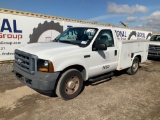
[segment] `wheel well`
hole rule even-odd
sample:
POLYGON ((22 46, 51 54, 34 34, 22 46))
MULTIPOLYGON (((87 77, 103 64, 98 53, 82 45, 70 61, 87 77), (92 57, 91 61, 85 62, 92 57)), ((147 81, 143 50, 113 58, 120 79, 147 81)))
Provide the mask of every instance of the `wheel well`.
POLYGON ((80 65, 73 65, 71 66, 70 66, 64 69, 61 73, 62 74, 66 71, 70 69, 77 69, 82 75, 84 81, 86 78, 86 71, 84 67, 80 65))
POLYGON ((138 56, 134 56, 138 58, 141 63, 141 55, 136 55, 138 56))
POLYGON ((56 90, 58 82, 62 74, 66 71, 70 69, 78 69, 76 70, 80 71, 80 72, 82 75, 84 81, 86 78, 86 71, 84 67, 80 65, 74 65, 70 66, 66 68, 62 71, 60 73, 58 77, 55 85, 56 87, 53 89, 56 90))

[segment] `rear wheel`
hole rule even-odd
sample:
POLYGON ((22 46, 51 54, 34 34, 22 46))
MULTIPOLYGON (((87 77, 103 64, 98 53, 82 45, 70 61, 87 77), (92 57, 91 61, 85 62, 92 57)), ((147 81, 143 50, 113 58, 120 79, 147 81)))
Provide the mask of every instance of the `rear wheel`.
POLYGON ((77 95, 81 92, 83 85, 83 79, 81 74, 78 70, 74 69, 70 69, 63 73, 58 82, 56 90, 56 94, 63 99, 68 100, 73 98, 77 96, 79 96, 77 95))
POLYGON ((135 57, 133 61, 132 65, 127 71, 128 74, 132 75, 136 74, 137 70, 138 72, 139 66, 139 58, 137 57, 135 57))

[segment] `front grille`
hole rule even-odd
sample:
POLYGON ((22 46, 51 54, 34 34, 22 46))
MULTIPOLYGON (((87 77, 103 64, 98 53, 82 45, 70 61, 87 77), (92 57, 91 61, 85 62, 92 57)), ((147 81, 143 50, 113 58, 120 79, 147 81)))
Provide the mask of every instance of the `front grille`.
POLYGON ((34 55, 21 51, 16 49, 15 52, 15 64, 21 69, 31 74, 34 74, 37 68, 36 65, 37 61, 37 57, 34 55))
POLYGON ((149 45, 149 50, 152 51, 160 51, 160 46, 156 45, 149 45))

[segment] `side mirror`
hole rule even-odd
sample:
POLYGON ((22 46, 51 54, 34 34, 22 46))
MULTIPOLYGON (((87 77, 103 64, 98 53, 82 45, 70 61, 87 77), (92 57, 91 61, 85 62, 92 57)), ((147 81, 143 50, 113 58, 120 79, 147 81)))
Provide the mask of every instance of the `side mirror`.
POLYGON ((97 50, 107 50, 107 48, 106 44, 96 44, 95 46, 97 50))

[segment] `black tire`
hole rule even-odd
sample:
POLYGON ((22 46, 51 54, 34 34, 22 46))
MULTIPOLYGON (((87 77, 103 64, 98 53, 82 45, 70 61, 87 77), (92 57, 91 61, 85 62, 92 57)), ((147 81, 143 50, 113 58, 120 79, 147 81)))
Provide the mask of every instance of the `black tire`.
POLYGON ((78 96, 82 89, 83 85, 83 78, 81 74, 78 70, 74 69, 70 69, 68 70, 62 74, 59 80, 56 88, 56 92, 57 96, 63 98, 61 99, 68 100, 74 98, 77 96, 78 96))
POLYGON ((147 37, 145 38, 147 39, 152 36, 152 33, 148 33, 147 37))
POLYGON ((131 75, 135 75, 137 72, 139 68, 139 59, 140 58, 136 57, 134 59, 131 67, 127 69, 127 73, 131 75))
POLYGON ((136 36, 136 31, 132 31, 129 36, 128 39, 129 41, 131 39, 133 35, 136 36))
POLYGON ((34 27, 33 32, 34 33, 30 34, 29 38, 30 36, 30 41, 27 43, 33 43, 38 42, 38 40, 41 34, 46 31, 49 30, 55 30, 59 32, 60 33, 64 32, 63 31, 63 25, 62 27, 59 23, 55 23, 54 21, 49 22, 45 21, 43 24, 39 23, 37 28, 35 28, 34 27))

